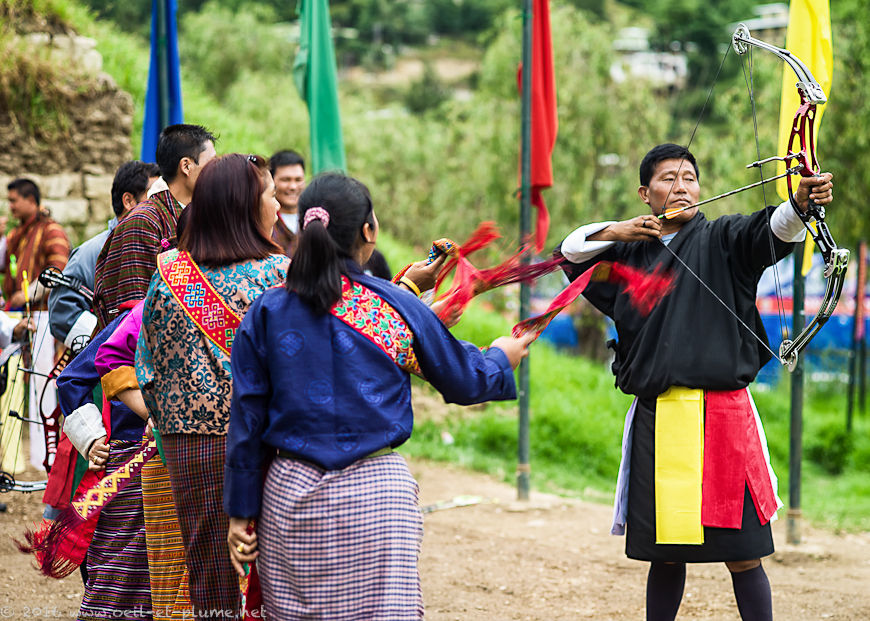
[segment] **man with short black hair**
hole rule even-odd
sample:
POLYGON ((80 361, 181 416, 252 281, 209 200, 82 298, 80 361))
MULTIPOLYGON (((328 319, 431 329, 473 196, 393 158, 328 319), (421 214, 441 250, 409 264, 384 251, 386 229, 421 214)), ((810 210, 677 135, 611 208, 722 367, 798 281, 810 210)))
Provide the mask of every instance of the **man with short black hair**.
POLYGON ((106 241, 97 261, 95 285, 95 305, 100 327, 107 325, 117 314, 121 305, 144 298, 156 265, 157 254, 164 249, 163 242, 174 238, 178 218, 183 208, 190 200, 195 183, 200 171, 215 155, 215 136, 205 128, 197 125, 179 124, 166 127, 161 133, 156 150, 156 157, 161 176, 150 188, 147 198, 128 216, 122 220, 106 241))
POLYGON ((295 250, 298 230, 298 214, 297 209, 299 197, 305 187, 305 169, 304 158, 294 150, 281 150, 272 155, 270 159, 270 167, 275 185, 275 194, 280 206, 279 217, 274 226, 272 239, 282 248, 287 256, 291 256, 295 250))
POLYGON ((7 185, 10 214, 19 219, 19 225, 12 229, 7 237, 7 249, 4 265, 3 295, 6 301, 6 309, 21 309, 26 305, 22 288, 25 271, 32 286, 30 293, 31 309, 45 309, 46 290, 38 285, 37 278, 45 267, 52 266, 63 269, 68 259, 70 248, 69 242, 63 229, 41 209, 40 194, 38 186, 31 179, 17 178, 7 185))
MULTIPOLYGON (((70 245, 64 230, 41 208, 39 188, 31 179, 18 178, 7 185, 10 212, 20 223, 8 234, 4 268, 3 292, 7 310, 20 310, 30 306, 35 332, 30 350, 31 361, 29 365, 35 372, 29 376, 28 390, 30 402, 28 419, 42 421, 43 412, 51 412, 54 408, 54 389, 46 390, 48 374, 54 365, 55 343, 49 332, 48 314, 43 312, 47 305, 48 290, 38 282, 38 275, 48 266, 64 270, 70 251, 70 245), (25 276, 29 284, 26 291, 24 286, 25 276)), ((30 423, 30 463, 40 467, 46 456, 46 446, 41 428, 30 423)))
MULTIPOLYGON (((108 222, 107 229, 86 241, 72 251, 63 274, 80 282, 93 292, 97 259, 107 238, 121 220, 146 198, 146 193, 159 176, 159 167, 155 164, 132 160, 121 165, 116 172, 111 189, 111 202, 115 217, 108 222)), ((58 286, 49 297, 49 321, 53 336, 67 346, 79 350, 87 345, 97 323, 97 317, 91 311, 91 304, 78 292, 64 286, 58 286)))

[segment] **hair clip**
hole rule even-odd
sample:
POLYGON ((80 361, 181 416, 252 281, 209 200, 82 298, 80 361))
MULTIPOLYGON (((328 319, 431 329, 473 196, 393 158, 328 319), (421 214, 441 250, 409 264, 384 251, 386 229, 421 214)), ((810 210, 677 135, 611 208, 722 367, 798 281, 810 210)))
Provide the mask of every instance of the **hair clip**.
POLYGON ((329 213, 323 207, 317 206, 308 209, 305 213, 302 226, 303 230, 314 220, 320 220, 325 228, 329 226, 330 219, 329 213))

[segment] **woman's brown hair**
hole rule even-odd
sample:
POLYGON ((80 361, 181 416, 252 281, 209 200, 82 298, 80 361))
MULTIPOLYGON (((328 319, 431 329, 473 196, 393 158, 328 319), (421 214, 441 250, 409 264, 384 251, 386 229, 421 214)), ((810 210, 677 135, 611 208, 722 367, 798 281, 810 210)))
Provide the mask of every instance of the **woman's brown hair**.
POLYGON ((260 198, 266 187, 265 175, 269 173, 267 160, 259 156, 248 156, 240 154, 229 154, 213 159, 202 169, 196 182, 178 244, 180 250, 188 251, 195 262, 207 265, 218 266, 254 259, 262 259, 282 251, 265 235, 260 226, 260 198))

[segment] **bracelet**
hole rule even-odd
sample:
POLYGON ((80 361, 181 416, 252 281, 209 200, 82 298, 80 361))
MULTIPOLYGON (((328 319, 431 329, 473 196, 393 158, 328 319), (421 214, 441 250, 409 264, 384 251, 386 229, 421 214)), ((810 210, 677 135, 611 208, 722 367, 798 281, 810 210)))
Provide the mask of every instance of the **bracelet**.
POLYGON ((422 294, 419 288, 411 279, 406 276, 404 276, 399 279, 399 283, 405 285, 412 292, 418 297, 422 294))

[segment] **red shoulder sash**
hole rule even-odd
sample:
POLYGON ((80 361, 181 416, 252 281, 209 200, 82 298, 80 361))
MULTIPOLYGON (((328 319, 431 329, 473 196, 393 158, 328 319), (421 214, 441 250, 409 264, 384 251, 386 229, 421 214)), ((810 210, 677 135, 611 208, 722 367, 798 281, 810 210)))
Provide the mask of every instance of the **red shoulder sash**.
POLYGON ((227 304, 223 297, 218 293, 199 267, 190 257, 189 253, 174 249, 158 255, 158 268, 160 275, 185 313, 206 336, 229 357, 235 332, 242 320, 227 304))

